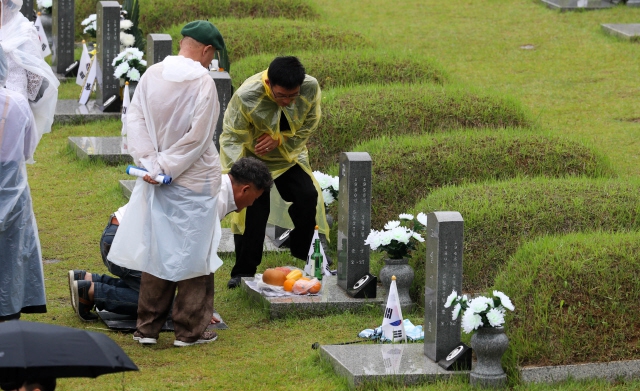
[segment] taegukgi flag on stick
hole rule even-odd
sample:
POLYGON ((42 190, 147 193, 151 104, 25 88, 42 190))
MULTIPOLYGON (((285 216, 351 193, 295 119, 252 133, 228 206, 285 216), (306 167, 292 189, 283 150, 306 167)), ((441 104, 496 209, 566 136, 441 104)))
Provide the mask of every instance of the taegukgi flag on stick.
POLYGON ((87 76, 90 68, 91 62, 91 58, 88 51, 85 40, 82 41, 83 48, 82 53, 80 59, 76 81, 77 85, 83 86, 84 80, 87 76))
POLYGON ((389 290, 389 294, 381 328, 383 337, 392 341, 395 342, 404 340, 406 343, 406 335, 396 283, 396 277, 392 275, 392 281, 389 290))
POLYGON ((38 15, 34 23, 40 42, 40 46, 42 57, 44 58, 52 53, 49 46, 47 37, 43 27, 40 15, 42 15, 38 11, 38 15))
POLYGON ((91 92, 94 83, 96 78, 96 57, 94 56, 91 60, 89 72, 83 83, 83 87, 79 101, 80 104, 84 105, 88 102, 91 92))
POLYGON ((126 117, 128 108, 130 104, 129 86, 129 82, 127 81, 124 88, 123 94, 122 115, 121 113, 122 128, 121 133, 122 137, 121 144, 121 153, 128 153, 127 136, 127 121, 126 117))
MULTIPOLYGON (((309 275, 314 276, 314 268, 315 266, 312 259, 312 255, 314 252, 314 243, 317 238, 319 241, 319 236, 318 227, 315 228, 307 258, 307 262, 304 268, 304 272, 309 275)), ((322 270, 323 268, 323 275, 330 276, 331 274, 323 246, 321 241, 320 244, 320 251, 322 255, 323 259, 322 270)))

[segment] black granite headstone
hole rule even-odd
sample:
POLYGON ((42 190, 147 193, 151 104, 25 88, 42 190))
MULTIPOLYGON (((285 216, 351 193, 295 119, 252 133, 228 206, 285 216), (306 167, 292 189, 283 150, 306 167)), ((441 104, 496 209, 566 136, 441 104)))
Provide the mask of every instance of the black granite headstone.
POLYGON ((28 20, 33 21, 35 20, 34 15, 34 0, 23 0, 23 3, 21 8, 20 11, 28 20))
POLYGON ((460 325, 461 315, 453 322, 452 317, 452 308, 445 308, 446 299, 454 289, 460 296, 462 284, 463 238, 463 219, 459 212, 433 212, 428 215, 427 226, 425 274, 425 301, 424 336, 424 352, 426 356, 435 362, 445 358, 460 342, 460 325))
POLYGON ((214 136, 214 143, 218 151, 220 150, 219 142, 219 138, 222 132, 222 126, 224 114, 232 95, 232 81, 228 72, 211 71, 210 74, 216 85, 220 107, 220 114, 216 126, 216 130, 214 136))
POLYGON ((148 34, 147 37, 146 55, 147 61, 147 66, 149 67, 157 63, 161 62, 168 56, 172 54, 172 37, 168 34, 148 34))
POLYGON ((74 57, 75 41, 74 6, 74 0, 53 0, 52 7, 52 28, 53 42, 51 62, 54 72, 64 75, 67 72, 67 68, 75 61, 74 57))
POLYGON ((372 160, 369 154, 365 152, 348 152, 340 154, 339 165, 339 184, 340 190, 338 198, 339 204, 338 234, 337 238, 338 260, 338 286, 348 291, 364 276, 369 273, 369 246, 364 244, 366 238, 370 232, 372 160))
POLYGON ((96 102, 101 111, 119 111, 121 106, 119 101, 120 91, 120 81, 114 75, 113 59, 119 54, 120 42, 119 34, 120 32, 120 6, 118 2, 114 1, 99 1, 97 6, 97 83, 96 102))

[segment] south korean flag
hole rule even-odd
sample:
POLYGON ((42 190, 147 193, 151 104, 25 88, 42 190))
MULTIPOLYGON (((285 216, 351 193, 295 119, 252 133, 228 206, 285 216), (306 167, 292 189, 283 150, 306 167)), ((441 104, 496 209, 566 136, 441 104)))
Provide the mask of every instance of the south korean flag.
POLYGON ((389 289, 389 293, 386 307, 384 312, 384 316, 381 328, 383 337, 393 342, 404 341, 406 344, 406 336, 396 283, 396 278, 394 275, 389 289))
POLYGON ((82 45, 83 43, 83 48, 79 63, 77 76, 76 80, 76 84, 80 86, 84 86, 84 81, 88 74, 90 68, 91 62, 91 58, 89 54, 88 49, 84 40, 83 39, 82 45))
POLYGON ((40 41, 40 47, 43 59, 52 53, 49 46, 47 37, 43 27, 42 22, 40 16, 39 12, 34 24, 37 31, 38 36, 40 41))
POLYGON ((127 135, 127 111, 130 105, 129 82, 126 82, 123 93, 123 100, 121 117, 122 125, 121 136, 122 134, 121 149, 121 153, 128 154, 127 135))
MULTIPOLYGON (((314 252, 314 244, 316 239, 319 239, 319 233, 316 225, 312 239, 310 247, 307 258, 307 262, 304 268, 304 271, 307 275, 314 276, 314 270, 315 266, 311 257, 314 252)), ((323 270, 323 276, 330 276, 331 274, 323 246, 321 240, 320 245, 320 251, 323 258, 323 262, 322 266, 323 270)))

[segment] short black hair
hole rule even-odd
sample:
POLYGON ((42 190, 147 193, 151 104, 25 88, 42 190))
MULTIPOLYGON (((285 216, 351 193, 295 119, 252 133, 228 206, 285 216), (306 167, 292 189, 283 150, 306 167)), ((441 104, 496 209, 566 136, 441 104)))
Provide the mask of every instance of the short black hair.
POLYGON ((291 56, 285 56, 281 57, 276 57, 270 64, 267 72, 267 76, 271 85, 273 86, 277 85, 286 89, 293 89, 302 85, 305 78, 305 69, 304 67, 297 57, 291 56))
POLYGON ((29 391, 39 388, 43 391, 54 391, 56 387, 56 378, 42 378, 40 379, 30 379, 26 380, 24 384, 25 388, 29 391))
POLYGON ((234 181, 243 185, 252 184, 259 190, 263 190, 268 193, 273 185, 273 180, 270 171, 264 162, 255 158, 249 157, 242 157, 232 165, 229 175, 233 177, 234 181))

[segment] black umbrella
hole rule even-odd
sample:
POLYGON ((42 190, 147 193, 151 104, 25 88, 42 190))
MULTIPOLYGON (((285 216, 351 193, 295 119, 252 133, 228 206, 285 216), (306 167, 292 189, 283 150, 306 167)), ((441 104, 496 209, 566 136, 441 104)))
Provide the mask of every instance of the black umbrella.
POLYGON ((39 378, 52 377, 56 378, 67 377, 96 377, 103 374, 134 370, 139 370, 136 366, 116 343, 104 334, 66 327, 34 322, 14 321, 0 323, 0 382, 11 382, 20 381, 33 376, 39 378))

